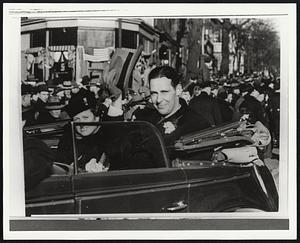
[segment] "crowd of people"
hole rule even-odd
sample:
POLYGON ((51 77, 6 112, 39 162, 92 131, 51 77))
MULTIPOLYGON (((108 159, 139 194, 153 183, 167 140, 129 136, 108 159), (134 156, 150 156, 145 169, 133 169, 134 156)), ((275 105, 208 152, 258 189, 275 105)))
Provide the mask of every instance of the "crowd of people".
MULTIPOLYGON (((147 121, 155 125, 161 133, 166 145, 170 145, 182 135, 227 123, 237 121, 246 115, 251 123, 259 121, 270 130, 273 140, 272 146, 278 146, 279 136, 279 80, 272 77, 267 78, 257 74, 247 77, 224 77, 207 82, 202 82, 195 78, 190 80, 187 84, 183 85, 177 72, 169 66, 153 67, 147 76, 148 83, 135 89, 129 89, 126 94, 114 85, 96 80, 91 80, 85 75, 79 83, 74 83, 65 80, 62 85, 50 88, 44 83, 33 86, 22 82, 22 114, 24 126, 28 126, 55 122, 61 120, 72 120, 76 122, 121 121, 131 121, 140 120, 147 121)), ((101 171, 106 170, 105 161, 105 155, 102 150, 94 147, 93 142, 99 133, 99 126, 76 126, 76 133, 78 138, 79 164, 80 168, 87 171, 101 171)), ((63 135, 59 142, 57 152, 53 160, 70 165, 74 162, 71 136, 63 135)), ((47 158, 53 158, 50 154, 47 158)))

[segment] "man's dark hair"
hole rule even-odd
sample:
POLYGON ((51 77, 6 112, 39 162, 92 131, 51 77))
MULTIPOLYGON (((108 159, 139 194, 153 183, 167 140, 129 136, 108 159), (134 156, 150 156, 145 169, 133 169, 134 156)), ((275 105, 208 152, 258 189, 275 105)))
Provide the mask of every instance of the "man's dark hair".
POLYGON ((175 89, 179 82, 179 76, 176 71, 176 70, 171 67, 167 66, 159 66, 161 67, 157 67, 150 71, 149 76, 148 75, 149 84, 149 86, 152 79, 165 77, 171 80, 171 84, 175 89))

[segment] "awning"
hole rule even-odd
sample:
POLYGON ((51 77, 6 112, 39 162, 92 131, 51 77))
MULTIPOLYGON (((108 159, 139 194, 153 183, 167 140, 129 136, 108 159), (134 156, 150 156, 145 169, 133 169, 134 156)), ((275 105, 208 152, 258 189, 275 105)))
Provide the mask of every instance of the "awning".
MULTIPOLYGON (((76 49, 77 48, 73 45, 61 45, 59 46, 49 46, 48 49, 49 51, 54 52, 58 52, 71 51, 75 51, 76 49)), ((37 53, 41 51, 43 51, 46 49, 43 47, 33 47, 35 48, 30 48, 25 51, 25 54, 30 54, 37 53)))
POLYGON ((25 54, 30 54, 37 53, 46 49, 43 47, 36 47, 34 48, 30 48, 25 51, 25 54))
POLYGON ((74 45, 60 45, 58 46, 49 46, 48 49, 49 51, 56 52, 72 51, 75 51, 76 49, 74 45))

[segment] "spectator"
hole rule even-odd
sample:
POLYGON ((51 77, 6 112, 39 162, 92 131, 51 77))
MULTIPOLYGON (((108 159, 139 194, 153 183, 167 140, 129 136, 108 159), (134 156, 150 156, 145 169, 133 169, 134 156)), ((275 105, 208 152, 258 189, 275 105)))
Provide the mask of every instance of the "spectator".
POLYGON ((230 105, 226 100, 228 95, 224 88, 220 88, 218 91, 217 96, 217 101, 219 105, 221 113, 222 121, 225 123, 231 122, 232 120, 233 113, 233 109, 230 105))
MULTIPOLYGON (((81 170, 91 171, 90 168, 93 168, 93 171, 102 171, 104 168, 102 163, 103 161, 105 142, 98 139, 102 133, 101 127, 97 125, 79 125, 75 127, 75 133, 77 141, 77 145, 78 165, 81 170)), ((74 122, 98 122, 100 117, 95 115, 95 104, 88 98, 90 97, 80 96, 75 99, 71 100, 69 104, 66 109, 69 115, 74 122)), ((71 129, 68 124, 63 135, 59 142, 58 147, 56 158, 57 161, 62 163, 71 164, 74 162, 73 144, 72 142, 71 129)))
POLYGON ((252 123, 256 123, 254 122, 259 121, 266 125, 266 121, 263 114, 264 114, 263 108, 261 104, 257 99, 258 95, 259 95, 258 91, 251 85, 247 84, 241 87, 241 92, 244 99, 239 108, 242 114, 249 114, 250 116, 250 122, 252 123))
POLYGON ((47 85, 43 84, 40 84, 35 87, 35 92, 32 96, 32 101, 34 109, 34 118, 35 122, 40 114, 48 111, 46 109, 45 107, 49 97, 49 90, 47 85))
POLYGON ((50 96, 47 103, 45 107, 46 109, 46 111, 41 112, 38 117, 37 119, 37 123, 39 124, 43 124, 48 123, 55 122, 63 120, 70 118, 69 117, 62 113, 62 109, 66 106, 65 105, 58 96, 50 96))
POLYGON ((35 113, 31 100, 31 95, 33 90, 31 85, 23 84, 23 82, 21 86, 22 104, 22 110, 25 116, 26 113, 26 122, 25 126, 35 125, 35 113))
POLYGON ((99 94, 98 94, 100 90, 101 85, 99 81, 94 79, 95 80, 92 80, 89 84, 89 90, 94 94, 96 99, 98 100, 99 98, 99 94))
POLYGON ((220 125, 222 123, 222 119, 220 109, 218 104, 216 100, 212 97, 211 96, 211 90, 210 83, 208 82, 202 82, 204 83, 200 84, 201 92, 198 96, 196 96, 190 101, 189 106, 195 113, 204 117, 209 123, 212 126, 220 125))
MULTIPOLYGON (((32 189, 36 186, 43 180, 51 175, 52 173, 54 158, 55 158, 50 148, 43 142, 37 138, 29 137, 24 133, 23 136, 23 147, 24 165, 25 187, 25 191, 28 191, 32 189)), ((27 123, 28 113, 28 109, 22 109, 22 117, 23 127, 27 123)))

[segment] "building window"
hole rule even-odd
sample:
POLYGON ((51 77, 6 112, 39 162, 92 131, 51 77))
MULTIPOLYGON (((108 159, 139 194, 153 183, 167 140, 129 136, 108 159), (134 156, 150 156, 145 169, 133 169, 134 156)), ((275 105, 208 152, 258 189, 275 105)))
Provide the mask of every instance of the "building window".
POLYGON ((38 30, 31 32, 30 37, 30 48, 41 47, 45 47, 46 43, 46 33, 44 29, 42 30, 38 30))
MULTIPOLYGON (((121 45, 122 47, 127 48, 136 49, 137 47, 137 32, 122 29, 121 35, 122 41, 121 45)), ((120 45, 119 44, 119 31, 120 30, 116 29, 115 40, 116 46, 120 45)))
POLYGON ((58 28, 56 29, 51 29, 49 32, 49 45, 51 46, 68 45, 72 45, 77 46, 77 28, 58 28))

